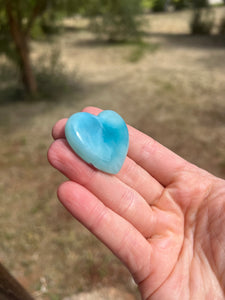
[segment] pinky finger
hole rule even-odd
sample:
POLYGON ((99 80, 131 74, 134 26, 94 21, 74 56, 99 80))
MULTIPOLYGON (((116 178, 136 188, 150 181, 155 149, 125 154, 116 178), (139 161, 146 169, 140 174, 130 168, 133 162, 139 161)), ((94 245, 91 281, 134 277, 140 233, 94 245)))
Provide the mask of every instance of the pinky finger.
POLYGON ((106 206, 90 192, 82 186, 74 182, 68 181, 61 185, 58 190, 58 198, 71 214, 78 220, 110 249, 128 268, 135 278, 138 283, 148 276, 150 262, 146 263, 149 258, 150 261, 151 251, 151 246, 141 234, 128 222, 106 206))

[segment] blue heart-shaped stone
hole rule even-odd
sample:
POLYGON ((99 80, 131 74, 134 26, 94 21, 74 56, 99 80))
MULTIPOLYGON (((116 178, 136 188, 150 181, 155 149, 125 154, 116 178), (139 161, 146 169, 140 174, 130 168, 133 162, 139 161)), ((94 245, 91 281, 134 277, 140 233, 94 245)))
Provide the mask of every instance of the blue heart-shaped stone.
POLYGON ((66 138, 69 144, 76 153, 86 162, 107 173, 114 174, 118 173, 123 164, 127 154, 129 141, 129 136, 126 124, 122 118, 114 111, 107 110, 102 112, 97 116, 84 112, 77 113, 71 116, 66 123, 65 132, 66 138))

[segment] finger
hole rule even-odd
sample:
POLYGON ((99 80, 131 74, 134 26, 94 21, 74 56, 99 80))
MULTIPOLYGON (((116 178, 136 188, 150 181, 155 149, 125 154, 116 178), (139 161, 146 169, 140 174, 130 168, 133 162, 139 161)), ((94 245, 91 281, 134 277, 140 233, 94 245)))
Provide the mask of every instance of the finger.
POLYGON ((76 183, 72 182, 65 182, 58 188, 58 198, 62 203, 70 212, 73 216, 77 219, 96 236, 116 255, 121 259, 131 272, 136 275, 137 282, 141 282, 148 276, 152 249, 150 245, 140 233, 129 223, 120 216, 108 208, 92 194, 88 190, 76 183))
POLYGON ((60 138, 64 138, 65 136, 65 126, 68 119, 67 118, 63 118, 65 119, 62 119, 57 122, 56 123, 53 127, 52 131, 52 135, 55 140, 60 138))
MULTIPOLYGON (((131 223, 146 237, 152 236, 157 231, 156 224, 158 222, 151 208, 142 196, 135 190, 128 186, 117 177, 98 171, 85 163, 72 151, 65 139, 59 139, 53 143, 48 152, 48 158, 50 163, 61 172, 70 179, 84 186, 89 190, 106 205, 131 223)), ((150 190, 154 191, 154 186, 152 186, 150 190)))
POLYGON ((137 191, 146 201, 149 205, 157 205, 158 200, 162 194, 164 189, 164 187, 154 178, 146 171, 135 162, 131 159, 127 157, 120 171, 116 176, 118 178, 127 185, 137 191))
MULTIPOLYGON (((133 161, 129 158, 126 158, 122 168, 116 176, 122 181, 137 191, 148 203, 152 205, 156 204, 156 200, 159 198, 163 191, 163 188, 161 184, 146 171, 133 161)), ((65 137, 64 129, 67 119, 62 119, 56 123, 52 130, 54 139, 57 139, 65 137)), ((94 108, 92 112, 97 114, 99 113, 99 109, 94 108)))
MULTIPOLYGON (((65 126, 68 119, 69 118, 63 118, 56 122, 56 123, 53 127, 52 131, 52 135, 55 140, 61 138, 65 138, 65 126)), ((84 113, 84 111, 88 111, 89 109, 93 112, 89 112, 96 115, 97 115, 103 110, 93 107, 87 107, 82 110, 84 113)))
POLYGON ((129 157, 133 159, 134 161, 148 172, 158 181, 164 186, 168 186, 174 179, 178 172, 186 168, 189 164, 188 162, 179 156, 150 137, 141 132, 134 128, 129 127, 129 135, 131 141, 130 146, 128 153, 129 157))
MULTIPOLYGON (((166 186, 172 182, 177 172, 185 168, 190 167, 190 169, 192 165, 182 158, 150 137, 130 126, 128 126, 129 134, 129 147, 128 156, 155 178, 159 182, 164 186, 166 186)), ((88 107, 83 110, 93 114, 98 114, 102 111, 100 109, 93 107, 88 107)))
MULTIPOLYGON (((65 126, 68 119, 69 118, 63 118, 56 122, 56 123, 53 127, 52 131, 52 135, 55 140, 61 138, 65 138, 65 126)), ((102 111, 103 110, 101 110, 97 108, 93 108, 93 114, 94 114, 98 115, 97 114, 102 111), (96 109, 96 114, 95 112, 96 109)), ((84 110, 83 108, 83 111, 87 111, 85 110, 89 108, 85 108, 84 110)))

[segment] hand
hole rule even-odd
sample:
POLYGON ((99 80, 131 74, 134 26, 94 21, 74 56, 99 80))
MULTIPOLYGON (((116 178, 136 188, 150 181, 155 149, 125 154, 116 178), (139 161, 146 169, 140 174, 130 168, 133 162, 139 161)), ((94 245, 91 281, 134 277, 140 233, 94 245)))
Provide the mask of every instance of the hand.
MULTIPOLYGON (((127 158, 120 172, 116 175, 111 175, 98 171, 81 160, 71 149, 65 139, 64 130, 66 119, 62 119, 53 127, 53 136, 55 140, 49 149, 48 158, 50 163, 70 179, 58 188, 58 198, 70 212, 77 219, 104 243, 127 267, 137 283, 143 299, 166 300, 174 299, 211 300, 224 299, 225 293, 225 181, 216 177, 189 163, 144 134, 129 126, 130 144, 127 158)), ((90 107, 83 110, 90 113, 97 114, 101 111, 96 108, 90 107)))

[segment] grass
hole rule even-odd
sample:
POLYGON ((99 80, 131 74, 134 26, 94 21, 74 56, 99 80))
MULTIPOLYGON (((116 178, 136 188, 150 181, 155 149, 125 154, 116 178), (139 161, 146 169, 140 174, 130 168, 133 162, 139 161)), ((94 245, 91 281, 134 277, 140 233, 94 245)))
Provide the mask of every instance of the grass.
MULTIPOLYGON (((12 92, 12 83, 17 73, 9 66, 5 66, 4 73, 0 72, 1 79, 0 128, 1 141, 0 154, 0 192, 1 196, 0 215, 0 256, 3 263, 37 299, 61 299, 76 292, 91 290, 103 286, 114 286, 132 293, 138 299, 136 291, 129 285, 130 279, 128 272, 111 253, 70 216, 56 199, 56 187, 66 179, 50 167, 46 158, 47 149, 52 141, 51 134, 52 125, 60 118, 66 117, 88 105, 95 105, 103 108, 116 110, 125 118, 127 122, 150 135, 185 158, 219 176, 225 177, 224 137, 225 131, 224 79, 225 55, 223 43, 215 43, 214 37, 193 37, 187 35, 188 11, 174 14, 160 14, 151 17, 151 28, 142 45, 96 45, 93 35, 85 31, 65 32, 51 43, 52 49, 60 47, 63 66, 66 74, 79 73, 82 79, 82 89, 56 90, 52 101, 45 95, 40 96, 39 102, 35 102, 9 101, 3 88, 8 88, 8 92, 12 92), (151 51, 151 45, 158 45, 157 51, 151 51), (47 291, 42 286, 46 285, 47 291)), ((49 46, 44 43, 34 42, 32 56, 36 59, 48 51, 49 46)), ((54 83, 47 75, 45 80, 46 88, 54 83)), ((1 57, 0 62, 4 63, 1 57)))
POLYGON ((49 101, 56 100, 62 95, 73 92, 79 90, 81 86, 77 74, 74 72, 70 72, 66 70, 60 58, 60 54, 59 49, 55 48, 50 51, 50 52, 43 54, 38 55, 35 62, 33 69, 36 79, 38 88, 38 95, 34 99, 30 99, 25 90, 22 84, 20 79, 20 75, 15 65, 7 61, 3 61, 0 65, 1 70, 0 79, 0 104, 6 104, 9 102, 16 102, 25 100, 30 101, 38 101, 43 98, 49 101))
POLYGON ((141 41, 134 44, 130 53, 127 58, 128 62, 135 63, 139 61, 143 58, 146 53, 153 53, 158 50, 159 46, 159 44, 155 43, 149 43, 142 41, 141 41))

